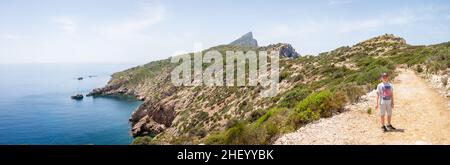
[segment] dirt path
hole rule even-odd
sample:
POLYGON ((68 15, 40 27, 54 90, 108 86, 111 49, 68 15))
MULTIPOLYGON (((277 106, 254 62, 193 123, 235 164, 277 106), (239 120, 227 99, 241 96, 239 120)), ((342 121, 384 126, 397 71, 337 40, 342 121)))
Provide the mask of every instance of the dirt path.
POLYGON ((364 101, 347 107, 348 111, 330 118, 323 119, 303 127, 293 133, 287 134, 278 139, 274 144, 450 144, 450 109, 447 107, 449 100, 441 96, 434 90, 426 84, 426 82, 409 70, 402 70, 394 82, 395 106, 393 113, 393 119, 392 124, 400 131, 384 133, 381 130, 379 122, 378 111, 375 111, 370 114, 366 111, 369 107, 373 109, 375 105, 376 94, 375 91, 363 96, 364 101))

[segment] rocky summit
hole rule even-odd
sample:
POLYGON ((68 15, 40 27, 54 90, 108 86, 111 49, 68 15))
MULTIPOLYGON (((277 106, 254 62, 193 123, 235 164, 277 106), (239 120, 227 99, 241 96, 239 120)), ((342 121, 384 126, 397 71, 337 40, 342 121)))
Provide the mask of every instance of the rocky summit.
POLYGON ((258 44, 257 40, 253 38, 253 36, 252 32, 249 32, 247 33, 238 39, 230 43, 229 45, 239 46, 243 46, 256 47, 258 46, 258 44))

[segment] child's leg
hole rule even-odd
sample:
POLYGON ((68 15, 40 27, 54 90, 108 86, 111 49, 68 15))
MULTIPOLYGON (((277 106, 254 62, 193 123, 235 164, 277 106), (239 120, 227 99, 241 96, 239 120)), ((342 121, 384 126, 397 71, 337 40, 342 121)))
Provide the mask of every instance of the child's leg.
POLYGON ((385 108, 387 115, 387 119, 388 125, 391 125, 392 112, 392 108, 390 104, 389 104, 387 105, 386 106, 386 110, 385 108))
POLYGON ((385 116, 386 110, 384 104, 380 104, 379 108, 380 110, 380 121, 382 126, 386 125, 385 124, 385 116))

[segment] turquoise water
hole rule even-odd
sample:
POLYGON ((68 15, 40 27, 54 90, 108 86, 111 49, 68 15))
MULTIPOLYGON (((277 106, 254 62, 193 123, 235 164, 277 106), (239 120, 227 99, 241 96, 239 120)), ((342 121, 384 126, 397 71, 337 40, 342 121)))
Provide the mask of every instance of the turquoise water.
POLYGON ((112 73, 134 66, 135 65, 109 65, 103 64, 99 65, 87 64, 78 65, 72 64, 68 65, 56 64, 16 64, 12 65, 0 65, 0 144, 103 144, 107 145, 112 144, 131 144, 132 138, 129 133, 130 127, 128 123, 128 119, 133 111, 142 103, 131 98, 104 97, 98 98, 86 97, 81 101, 70 100, 70 96, 79 93, 86 94, 94 88, 104 86, 108 81, 112 73), (85 79, 80 81, 75 78, 83 76, 85 79), (95 75, 96 77, 88 78, 89 75, 95 75))

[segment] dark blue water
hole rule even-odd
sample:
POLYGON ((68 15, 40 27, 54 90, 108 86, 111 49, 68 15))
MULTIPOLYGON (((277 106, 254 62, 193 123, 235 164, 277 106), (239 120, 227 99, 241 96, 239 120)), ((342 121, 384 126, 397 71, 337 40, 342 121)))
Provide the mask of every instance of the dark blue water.
POLYGON ((117 144, 131 144, 132 138, 129 133, 130 127, 128 123, 128 119, 133 111, 139 106, 140 102, 130 98, 98 98, 86 97, 81 101, 70 100, 70 96, 79 93, 85 94, 94 88, 104 86, 108 81, 112 73, 126 69, 134 65, 108 65, 104 64, 98 65, 88 64, 78 65, 72 64, 68 65, 56 64, 16 64, 12 65, 0 65, 0 144, 117 144), (86 78, 81 81, 75 79, 81 76, 86 78), (94 75, 98 77, 87 78, 87 75, 94 75))

